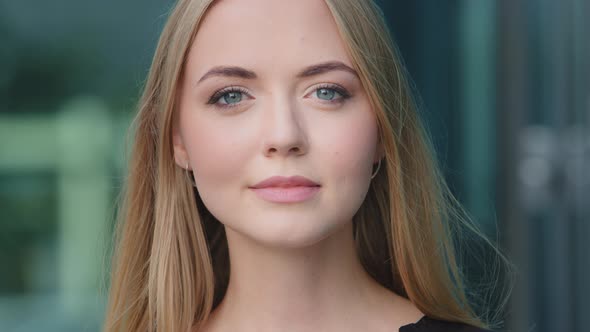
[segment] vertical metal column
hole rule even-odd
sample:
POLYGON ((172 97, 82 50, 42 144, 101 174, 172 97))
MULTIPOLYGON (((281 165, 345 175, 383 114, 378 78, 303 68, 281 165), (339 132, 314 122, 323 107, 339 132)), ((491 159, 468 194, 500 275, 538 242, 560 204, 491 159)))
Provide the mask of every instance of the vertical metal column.
POLYGON ((69 102, 58 115, 57 121, 58 155, 55 160, 58 176, 59 214, 59 245, 58 252, 59 262, 60 296, 65 316, 83 321, 95 316, 96 310, 102 310, 102 305, 97 296, 97 290, 103 273, 102 268, 105 238, 108 230, 108 221, 112 214, 112 191, 110 178, 112 163, 112 125, 106 107, 95 99, 80 99, 69 102))
POLYGON ((588 36, 590 29, 590 3, 586 0, 572 0, 571 30, 572 38, 572 57, 569 62, 572 77, 571 94, 573 101, 574 120, 571 138, 571 164, 567 172, 573 198, 570 203, 574 220, 572 229, 573 233, 572 240, 576 242, 572 245, 573 259, 572 281, 574 290, 573 306, 577 312, 572 326, 575 331, 581 331, 590 327, 590 288, 590 217, 590 87, 590 40, 588 36))
POLYGON ((496 57, 495 53, 496 45, 495 31, 496 3, 492 1, 475 1, 463 0, 460 28, 460 58, 463 65, 462 72, 462 95, 461 115, 463 119, 462 138, 463 164, 465 172, 465 203, 469 211, 487 232, 491 234, 495 231, 495 224, 492 200, 494 192, 494 172, 496 155, 494 130, 496 126, 495 101, 496 95, 496 57))
POLYGON ((526 110, 530 108, 529 91, 529 83, 527 79, 529 72, 528 62, 530 57, 530 51, 527 45, 527 23, 525 19, 527 12, 522 1, 502 1, 497 4, 499 8, 497 17, 498 37, 498 47, 497 52, 498 60, 497 83, 498 98, 497 107, 497 145, 498 149, 497 172, 497 200, 499 222, 507 243, 509 257, 518 268, 515 283, 507 316, 507 331, 531 331, 531 288, 529 282, 532 268, 529 259, 529 250, 530 244, 533 240, 522 211, 518 203, 518 177, 516 165, 519 152, 517 146, 519 129, 523 126, 526 116, 526 110))

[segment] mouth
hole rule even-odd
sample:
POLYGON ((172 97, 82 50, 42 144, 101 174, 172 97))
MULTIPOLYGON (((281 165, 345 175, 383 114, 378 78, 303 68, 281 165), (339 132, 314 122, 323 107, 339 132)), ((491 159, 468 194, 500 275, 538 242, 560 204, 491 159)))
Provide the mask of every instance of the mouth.
POLYGON ((285 177, 275 176, 264 180, 249 188, 256 193, 258 197, 264 200, 275 203, 293 203, 302 202, 312 198, 320 191, 321 185, 307 178, 300 176, 285 177))

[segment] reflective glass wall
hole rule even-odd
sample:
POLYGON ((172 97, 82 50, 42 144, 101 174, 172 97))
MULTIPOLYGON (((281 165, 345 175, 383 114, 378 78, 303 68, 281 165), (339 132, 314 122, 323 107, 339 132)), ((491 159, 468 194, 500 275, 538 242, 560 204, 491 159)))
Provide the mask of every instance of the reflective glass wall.
MULTIPOLYGON (((505 313, 506 331, 583 331, 590 323, 589 259, 590 209, 587 203, 590 189, 590 83, 590 41, 585 35, 589 30, 590 6, 589 0, 451 1, 422 0, 418 1, 382 0, 381 4, 419 96, 420 111, 432 135, 443 170, 453 190, 482 228, 500 243, 518 269, 513 294, 505 313)), ((162 27, 173 1, 78 1, 0 0, 0 157, 0 331, 98 331, 103 314, 109 242, 124 165, 124 135, 162 27)))
POLYGON ((590 292, 587 282, 590 278, 590 248, 587 239, 590 234, 590 210, 587 203, 590 196, 590 84, 590 39, 586 38, 589 30, 590 2, 582 0, 550 1, 396 1, 383 1, 385 10, 423 101, 423 109, 447 176, 455 192, 473 216, 491 236, 496 238, 516 266, 516 279, 510 304, 505 313, 506 331, 586 331, 589 325, 590 292))

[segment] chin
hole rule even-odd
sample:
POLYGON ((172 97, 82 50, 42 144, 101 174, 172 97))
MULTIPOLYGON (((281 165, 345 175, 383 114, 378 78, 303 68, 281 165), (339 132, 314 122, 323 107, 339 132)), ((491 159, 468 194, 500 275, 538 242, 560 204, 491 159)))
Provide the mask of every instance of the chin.
POLYGON ((276 219, 266 221, 260 220, 253 224, 248 224, 247 227, 234 227, 226 224, 226 233, 228 228, 239 236, 268 247, 290 249, 303 249, 317 244, 344 229, 348 223, 342 222, 328 222, 310 219, 303 223, 301 217, 296 220, 282 219, 278 223, 276 219))

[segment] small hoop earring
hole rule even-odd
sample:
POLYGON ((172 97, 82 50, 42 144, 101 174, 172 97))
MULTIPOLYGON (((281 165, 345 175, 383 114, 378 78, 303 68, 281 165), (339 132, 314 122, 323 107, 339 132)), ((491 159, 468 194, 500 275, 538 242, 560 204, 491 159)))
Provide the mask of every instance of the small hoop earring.
POLYGON ((380 168, 381 164, 381 158, 378 163, 377 169, 375 171, 372 175, 371 178, 372 179, 376 176, 380 168))
POLYGON ((196 182, 195 184, 194 180, 189 173, 189 165, 188 160, 186 163, 185 172, 190 184, 194 187, 196 188, 196 182))

